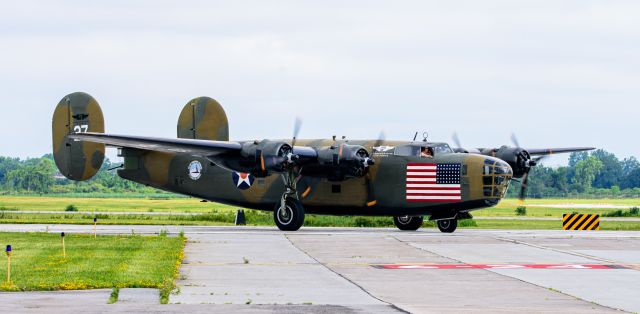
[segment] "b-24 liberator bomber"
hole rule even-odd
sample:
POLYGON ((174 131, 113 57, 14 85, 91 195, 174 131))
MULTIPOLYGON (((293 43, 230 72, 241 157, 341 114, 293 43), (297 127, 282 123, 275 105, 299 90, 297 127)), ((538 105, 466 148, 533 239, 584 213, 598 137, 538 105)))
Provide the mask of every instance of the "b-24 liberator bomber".
POLYGON ((448 144, 425 141, 391 141, 380 138, 371 140, 323 139, 297 140, 300 123, 296 123, 292 140, 270 140, 230 141, 227 116, 220 104, 209 97, 194 98, 185 105, 178 119, 176 139, 106 134, 102 111, 96 100, 86 93, 76 92, 63 97, 55 109, 52 126, 54 160, 59 170, 68 179, 81 181, 90 179, 99 171, 104 159, 106 146, 118 148, 118 155, 125 160, 117 173, 122 178, 163 190, 219 203, 273 212, 274 222, 280 230, 295 231, 303 225, 305 214, 391 216, 400 230, 417 230, 422 225, 424 215, 436 223, 441 232, 454 232, 458 219, 471 218, 470 211, 495 206, 505 195, 511 180, 522 180, 521 197, 524 197, 528 172, 542 157, 548 154, 592 150, 588 147, 549 149, 527 149, 507 146, 475 149, 451 148, 448 144))

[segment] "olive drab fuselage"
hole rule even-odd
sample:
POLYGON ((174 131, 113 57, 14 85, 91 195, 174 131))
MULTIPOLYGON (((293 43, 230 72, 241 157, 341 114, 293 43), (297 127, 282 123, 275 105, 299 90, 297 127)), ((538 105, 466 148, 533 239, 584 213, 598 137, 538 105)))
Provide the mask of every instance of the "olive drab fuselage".
MULTIPOLYGON (((447 144, 435 143, 387 141, 379 143, 375 141, 347 141, 375 151, 371 145, 377 144, 385 150, 372 154, 377 163, 369 168, 376 199, 375 204, 367 204, 367 186, 363 177, 334 181, 324 178, 299 176, 297 194, 308 213, 343 215, 381 215, 385 216, 420 215, 432 215, 436 211, 467 211, 496 205, 506 192, 511 176, 510 166, 498 159, 483 155, 446 152, 436 152, 432 158, 419 157, 419 147, 441 147, 447 144), (460 164, 460 200, 448 202, 412 202, 407 200, 407 166, 416 163, 441 164, 460 164), (503 171, 488 171, 495 168, 503 171)), ((127 149, 121 149, 120 154, 124 159, 124 167, 117 172, 122 178, 164 190, 215 202, 262 210, 272 210, 284 191, 281 174, 275 173, 262 177, 227 170, 204 158, 195 158, 189 155, 127 149), (195 165, 199 165, 197 174, 191 173, 195 165)), ((335 144, 334 140, 299 140, 297 145, 319 147, 335 144)))

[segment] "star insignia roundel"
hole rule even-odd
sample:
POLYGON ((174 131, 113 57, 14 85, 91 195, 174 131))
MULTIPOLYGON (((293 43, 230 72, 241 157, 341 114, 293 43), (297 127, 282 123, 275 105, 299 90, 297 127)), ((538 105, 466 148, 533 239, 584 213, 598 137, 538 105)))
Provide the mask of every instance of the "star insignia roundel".
POLYGON ((233 181, 237 188, 242 190, 246 190, 250 188, 252 185, 255 179, 251 174, 245 173, 233 172, 232 175, 233 181))

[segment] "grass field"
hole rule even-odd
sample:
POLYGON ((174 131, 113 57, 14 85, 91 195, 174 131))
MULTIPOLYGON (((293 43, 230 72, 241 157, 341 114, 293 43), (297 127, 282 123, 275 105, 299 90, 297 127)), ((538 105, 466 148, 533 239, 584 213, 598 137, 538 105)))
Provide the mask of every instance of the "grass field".
POLYGON ((79 211, 87 211, 91 212, 95 211, 106 212, 114 211, 119 212, 167 212, 205 213, 218 209, 233 209, 232 207, 215 203, 202 203, 200 200, 191 198, 172 198, 168 199, 150 198, 72 198, 68 197, 8 196, 0 196, 0 210, 5 209, 39 211, 64 211, 68 205, 73 205, 77 207, 79 211))
MULTIPOLYGON (((86 198, 4 196, 0 198, 0 223, 41 223, 54 224, 58 223, 91 224, 93 217, 97 216, 100 224, 193 225, 231 225, 234 221, 236 207, 207 202, 202 204, 198 199, 186 198, 152 199, 138 198, 86 198), (80 212, 106 212, 102 215, 69 213, 33 214, 26 215, 5 212, 6 210, 31 211, 64 211, 68 205, 74 205, 80 212), (198 215, 182 216, 171 213, 190 213, 198 215), (129 212, 132 214, 122 215, 109 214, 117 212, 129 212), (144 215, 151 212, 164 215, 144 215)), ((601 214, 618 210, 607 208, 556 208, 550 206, 556 204, 585 204, 589 205, 598 204, 614 205, 628 207, 640 206, 640 199, 600 199, 596 200, 552 199, 528 199, 527 204, 526 216, 517 216, 521 218, 534 217, 561 218, 562 214, 576 212, 601 214)), ((394 227, 390 217, 348 217, 307 215, 304 226, 371 227, 394 227)), ((559 221, 507 220, 477 220, 475 225, 467 225, 462 227, 512 229, 558 229, 559 221)), ((472 212, 475 217, 516 217, 515 210, 520 205, 516 199, 505 199, 495 207, 472 212)), ((273 226, 272 213, 246 210, 247 224, 252 225, 273 226)), ((606 230, 640 230, 640 222, 602 222, 601 227, 606 230)))
MULTIPOLYGON (((616 210, 616 209, 601 207, 599 209, 597 205, 612 205, 628 207, 626 209, 633 207, 640 207, 640 199, 528 199, 525 204, 528 217, 552 217, 561 218, 563 214, 577 212, 587 214, 602 214, 616 210), (549 205, 561 205, 563 204, 571 204, 565 208, 550 207, 549 205), (578 208, 579 204, 586 205, 595 205, 594 208, 578 208)), ((474 211, 472 215, 480 217, 504 217, 515 216, 515 210, 518 206, 522 206, 517 199, 504 199, 496 206, 491 208, 474 211)))
POLYGON ((67 257, 63 258, 61 246, 61 238, 59 234, 38 233, 0 233, 0 244, 3 248, 10 243, 13 248, 11 263, 11 283, 6 283, 7 258, 0 258, 0 290, 6 291, 65 290, 132 287, 137 288, 158 288, 161 292, 161 300, 166 301, 174 283, 183 254, 184 237, 151 236, 99 236, 95 239, 89 235, 70 234, 65 237, 67 257))

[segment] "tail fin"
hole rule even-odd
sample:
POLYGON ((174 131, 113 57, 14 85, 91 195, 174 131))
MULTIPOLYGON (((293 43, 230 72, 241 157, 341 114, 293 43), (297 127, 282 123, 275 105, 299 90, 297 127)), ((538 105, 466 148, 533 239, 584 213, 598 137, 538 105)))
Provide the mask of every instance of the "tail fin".
POLYGON ((207 97, 198 97, 188 102, 184 107, 179 117, 177 128, 178 138, 229 141, 229 132, 227 116, 221 105, 214 99, 207 97))
POLYGON ((104 133, 104 120, 102 111, 96 100, 88 94, 80 92, 76 92, 63 97, 55 109, 52 123, 53 153, 55 162, 61 174, 72 180, 83 181, 92 178, 100 169, 104 160, 105 150, 105 144, 73 141, 68 139, 67 135, 75 133, 84 133, 88 132, 99 133, 104 133))

